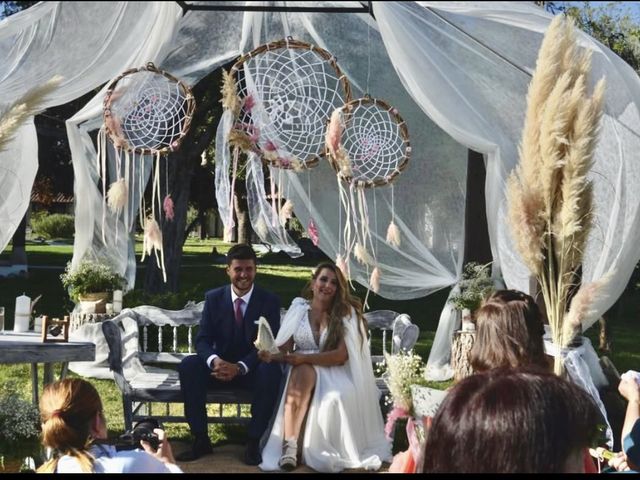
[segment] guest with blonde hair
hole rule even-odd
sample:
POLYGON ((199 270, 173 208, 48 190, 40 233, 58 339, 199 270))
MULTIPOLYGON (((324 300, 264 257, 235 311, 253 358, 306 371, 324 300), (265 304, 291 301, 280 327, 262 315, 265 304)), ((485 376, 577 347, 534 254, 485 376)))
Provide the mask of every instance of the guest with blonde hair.
POLYGON ((514 368, 528 366, 549 370, 551 366, 549 359, 545 354, 543 341, 544 327, 540 311, 536 303, 532 297, 522 292, 515 290, 499 290, 490 295, 476 312, 476 337, 470 353, 470 362, 474 372, 483 372, 494 368, 507 367, 514 368))
POLYGON ((44 446, 53 449, 54 457, 39 468, 37 473, 183 473, 175 463, 172 450, 163 430, 155 429, 161 444, 155 451, 148 442, 140 442, 145 451, 138 450, 116 451, 116 447, 107 444, 107 428, 100 397, 94 386, 85 380, 74 378, 69 378, 50 384, 45 388, 40 401, 40 409, 42 425, 42 441, 44 446))

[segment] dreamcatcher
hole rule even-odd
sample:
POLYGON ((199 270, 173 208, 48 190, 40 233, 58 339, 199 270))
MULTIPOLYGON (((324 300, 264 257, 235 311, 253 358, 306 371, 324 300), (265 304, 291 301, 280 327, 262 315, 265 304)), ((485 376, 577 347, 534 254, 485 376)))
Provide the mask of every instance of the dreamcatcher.
MULTIPOLYGON (((370 289, 378 293, 381 274, 377 264, 377 245, 373 241, 370 228, 368 207, 364 189, 391 185, 391 204, 392 218, 387 230, 386 242, 397 248, 400 244, 400 233, 395 221, 393 181, 405 168, 409 160, 411 151, 407 126, 397 110, 381 100, 366 96, 348 103, 333 112, 326 133, 326 145, 327 155, 337 175, 342 209, 345 215, 343 227, 341 214, 339 227, 342 231, 342 240, 339 236, 336 264, 350 279, 349 264, 351 255, 368 269, 372 268, 369 283, 370 289)), ((374 190, 373 205, 375 211, 376 207, 374 190)), ((377 222, 376 211, 373 220, 377 222)))
MULTIPOLYGON (((162 201, 160 190, 160 162, 162 156, 177 150, 189 129, 195 104, 191 91, 185 84, 168 73, 157 68, 150 61, 146 66, 126 71, 112 81, 107 88, 103 109, 104 123, 98 134, 98 167, 101 172, 104 200, 115 215, 124 214, 124 223, 128 226, 135 213, 135 206, 129 200, 129 192, 138 187, 141 200, 138 206, 139 217, 144 233, 142 260, 153 251, 166 283, 162 236, 158 222, 161 218, 163 209, 167 220, 173 220, 173 202, 168 191, 162 201), (152 197, 150 212, 146 208, 144 197, 144 155, 153 155, 152 197), (116 181, 106 188, 107 136, 114 144, 116 181)), ((104 237, 105 208, 103 208, 103 243, 104 237)))
MULTIPOLYGON (((289 199, 281 206, 283 170, 292 170, 298 172, 307 171, 307 184, 309 189, 309 169, 316 165, 324 154, 324 137, 326 123, 332 111, 350 100, 351 94, 350 84, 338 66, 335 58, 326 51, 310 44, 288 38, 261 46, 239 58, 227 75, 225 71, 222 91, 225 113, 221 122, 224 137, 233 148, 233 158, 228 160, 228 166, 220 162, 220 179, 229 177, 227 172, 231 169, 231 183, 221 185, 228 195, 218 195, 218 204, 224 204, 221 213, 226 229, 233 228, 233 211, 231 207, 235 180, 238 173, 238 151, 246 152, 254 168, 247 168, 247 173, 261 171, 261 163, 271 166, 270 185, 271 206, 267 204, 263 178, 251 178, 259 194, 248 199, 254 203, 252 223, 259 236, 264 239, 268 230, 274 231, 283 226, 293 213, 293 205, 289 199)), ((308 226, 310 238, 317 246, 318 232, 312 217, 308 226)))

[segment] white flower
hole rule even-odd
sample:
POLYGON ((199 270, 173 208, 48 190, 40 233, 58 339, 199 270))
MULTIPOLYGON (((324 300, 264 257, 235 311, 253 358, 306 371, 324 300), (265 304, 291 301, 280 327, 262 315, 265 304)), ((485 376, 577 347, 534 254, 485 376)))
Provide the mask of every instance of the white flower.
POLYGON ((412 406, 411 384, 422 384, 424 369, 425 367, 422 358, 412 352, 400 352, 402 353, 392 355, 385 353, 386 372, 382 375, 389 390, 389 394, 390 398, 387 398, 387 404, 391 403, 396 406, 411 412, 412 406))

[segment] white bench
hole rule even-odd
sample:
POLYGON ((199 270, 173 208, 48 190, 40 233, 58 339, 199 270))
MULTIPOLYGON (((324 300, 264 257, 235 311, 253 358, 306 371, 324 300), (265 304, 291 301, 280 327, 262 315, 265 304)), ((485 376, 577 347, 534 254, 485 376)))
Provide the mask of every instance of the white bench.
MULTIPOLYGON (((195 353, 193 342, 196 333, 193 329, 198 326, 202 309, 191 307, 180 311, 164 310, 156 307, 144 306, 123 310, 116 318, 102 322, 102 329, 109 348, 108 362, 116 383, 122 393, 125 429, 130 429, 134 422, 151 415, 165 423, 187 421, 183 416, 171 414, 169 404, 183 402, 177 370, 159 367, 162 365, 177 365, 184 357, 195 353), (166 403, 163 415, 158 415, 151 410, 152 403, 166 403), (152 330, 155 335, 155 341, 150 341, 152 330), (186 341, 186 346, 183 350, 178 347, 186 341), (180 332, 185 331, 183 338, 179 339, 180 332)), ((412 323, 408 315, 386 310, 365 313, 372 339, 380 334, 382 345, 382 355, 372 355, 373 364, 382 361, 385 352, 397 353, 400 349, 409 350, 414 346, 419 334, 418 327, 412 323)), ((207 394, 207 403, 218 404, 217 414, 208 414, 208 423, 248 423, 250 417, 242 415, 241 405, 251 403, 252 393, 246 390, 231 387, 227 389, 210 390, 207 394), (224 415, 223 406, 230 404, 235 406, 233 415, 224 415)), ((377 385, 382 394, 387 392, 385 382, 378 377, 377 385)))

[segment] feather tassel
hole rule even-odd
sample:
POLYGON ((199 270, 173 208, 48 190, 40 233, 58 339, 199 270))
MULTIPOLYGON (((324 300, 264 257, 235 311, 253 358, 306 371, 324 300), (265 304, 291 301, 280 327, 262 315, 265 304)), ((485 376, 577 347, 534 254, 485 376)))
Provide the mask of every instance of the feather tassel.
POLYGON ((369 284, 372 291, 377 294, 379 292, 380 286, 380 271, 378 267, 376 266, 373 270, 371 275, 370 278, 369 284))
POLYGON ((336 258, 336 265, 342 272, 347 280, 351 279, 350 278, 350 276, 349 265, 347 259, 340 254, 338 254, 336 258))
POLYGON ((369 265, 373 264, 373 260, 371 256, 367 250, 365 246, 364 246, 359 242, 357 242, 354 249, 354 257, 362 264, 369 264, 369 265))
POLYGON ((391 245, 396 248, 400 246, 401 241, 400 236, 400 232, 398 227, 393 220, 392 220, 388 227, 386 235, 386 241, 391 245))
POLYGON ((126 206, 128 199, 128 187, 126 183, 124 178, 120 178, 115 182, 111 184, 107 193, 107 202, 110 209, 117 214, 126 206))
POLYGON ((145 255, 151 255, 154 248, 157 251, 161 251, 163 247, 162 233, 157 222, 152 218, 147 218, 144 229, 143 246, 143 255, 141 260, 144 260, 145 255))
POLYGON ((284 227, 288 219, 292 218, 294 205, 290 199, 287 199, 281 209, 279 213, 279 218, 280 224, 284 227))
POLYGON ((319 233, 314 221, 311 219, 308 225, 308 229, 309 236, 314 246, 318 246, 319 242, 319 233))
POLYGON ((342 114, 340 109, 335 109, 332 114, 330 120, 326 133, 325 140, 326 147, 332 155, 334 158, 339 148, 342 134, 342 114))
POLYGON ((163 209, 167 220, 172 221, 174 218, 174 203, 172 199, 170 194, 169 194, 165 196, 163 203, 163 209))

